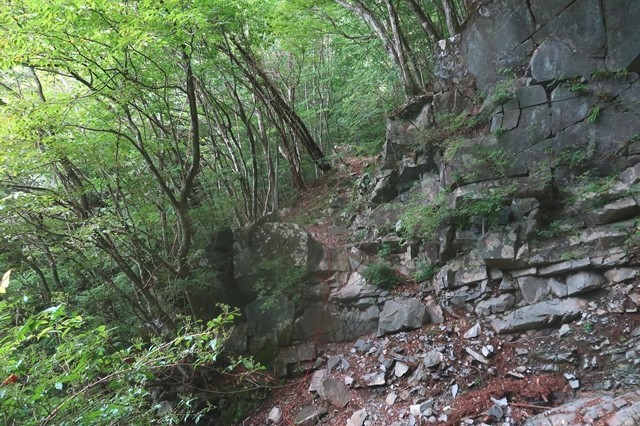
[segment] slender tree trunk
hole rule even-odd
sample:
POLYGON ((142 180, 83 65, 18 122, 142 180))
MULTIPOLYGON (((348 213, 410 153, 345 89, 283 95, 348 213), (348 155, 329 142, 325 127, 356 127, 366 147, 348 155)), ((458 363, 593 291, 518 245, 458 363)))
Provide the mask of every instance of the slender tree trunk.
MULTIPOLYGON (((390 58, 393 64, 398 68, 406 94, 410 96, 419 93, 419 85, 408 67, 404 50, 399 37, 394 37, 385 26, 362 0, 333 0, 337 3, 358 16, 366 23, 381 41, 385 50, 390 58)), ((395 24, 390 22, 391 27, 397 26, 397 14, 391 0, 384 0, 387 8, 388 19, 391 21, 396 20, 395 24)))
MULTIPOLYGON (((263 151, 263 155, 266 160, 268 172, 268 182, 265 197, 266 200, 263 215, 269 211, 275 211, 278 209, 277 188, 277 171, 275 169, 265 125, 262 112, 258 107, 256 111, 259 135, 263 151)), ((254 102, 256 99, 254 94, 254 96, 254 102)))
POLYGON ((256 94, 263 104, 273 110, 287 126, 292 134, 301 142, 316 165, 318 167, 325 172, 331 170, 331 166, 324 154, 311 135, 305 124, 288 103, 284 99, 279 90, 267 74, 258 63, 251 53, 236 40, 231 40, 231 42, 240 55, 242 60, 236 56, 229 45, 219 46, 220 50, 230 58, 235 63, 240 67, 248 81, 254 94, 256 94))
POLYGON ((404 0, 407 4, 416 18, 420 26, 432 43, 435 43, 443 38, 439 30, 436 28, 428 14, 425 13, 416 0, 404 0))
POLYGON ((30 268, 34 271, 43 290, 44 290, 47 302, 51 300, 52 294, 46 278, 44 274, 40 268, 33 262, 29 261, 27 263, 30 268))
POLYGON ((458 20, 456 13, 455 6, 451 0, 442 0, 442 4, 449 34, 451 36, 460 33, 460 28, 458 20))

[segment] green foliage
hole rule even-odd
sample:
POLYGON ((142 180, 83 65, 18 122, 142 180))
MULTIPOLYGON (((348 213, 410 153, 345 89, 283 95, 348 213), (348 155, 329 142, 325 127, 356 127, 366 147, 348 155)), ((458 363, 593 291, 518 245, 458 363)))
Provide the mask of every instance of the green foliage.
POLYGON ((576 145, 564 146, 557 155, 554 162, 554 166, 567 166, 571 168, 581 167, 585 165, 588 160, 593 158, 595 151, 595 142, 590 142, 587 147, 576 145))
POLYGON ((413 275, 413 279, 417 282, 423 282, 428 281, 434 276, 435 276, 438 271, 434 265, 430 264, 423 260, 419 260, 416 265, 416 270, 413 275))
POLYGON ((403 233, 406 238, 419 241, 436 238, 437 231, 448 222, 460 227, 465 228, 476 219, 481 219, 489 225, 494 225, 499 215, 510 202, 516 188, 514 184, 509 186, 489 188, 481 194, 468 194, 459 198, 455 209, 451 208, 450 194, 442 190, 429 204, 419 200, 412 200, 408 205, 402 217, 403 233))
POLYGON ((491 148, 489 149, 484 149, 480 150, 478 154, 481 160, 490 168, 499 174, 504 176, 506 168, 508 164, 508 159, 506 151, 498 148, 491 148))
POLYGON ((574 79, 569 82, 570 84, 569 89, 571 92, 578 93, 583 93, 587 91, 587 86, 582 80, 578 79, 574 79))
POLYGON ((382 258, 384 258, 388 256, 393 253, 393 247, 388 243, 383 243, 379 249, 377 255, 382 258))
POLYGON ((366 266, 362 272, 362 276, 366 279, 367 282, 381 289, 390 290, 402 283, 402 279, 391 265, 387 262, 375 262, 366 266))
POLYGON ((507 130, 503 127, 497 127, 493 132, 493 133, 495 136, 499 136, 505 133, 506 131, 507 130))
POLYGON ((515 85, 515 81, 516 77, 512 70, 507 69, 500 73, 508 77, 507 78, 497 83, 492 89, 488 101, 494 108, 501 105, 514 98, 515 85))
POLYGON ((452 220, 455 225, 465 227, 475 218, 479 218, 491 225, 495 224, 501 212, 511 201, 516 188, 515 184, 502 187, 493 187, 489 188, 481 194, 469 194, 463 197, 456 209, 452 213, 452 220))
POLYGON ((287 258, 276 258, 272 259, 263 259, 258 262, 257 269, 259 278, 254 285, 260 307, 264 311, 278 308, 281 298, 285 297, 295 302, 299 301, 301 296, 301 287, 307 282, 308 274, 307 268, 303 266, 292 265, 292 260, 287 258))
POLYGON ((420 143, 428 145, 435 144, 441 147, 444 152, 445 159, 449 160, 454 157, 459 148, 463 146, 476 128, 483 123, 485 117, 481 115, 473 116, 465 110, 461 113, 456 113, 438 114, 435 119, 436 124, 423 131, 420 143))
MULTIPOLYGON (((4 301, 0 305, 0 376, 7 381, 0 389, 0 417, 4 425, 93 425, 130 424, 183 424, 188 421, 196 423, 214 408, 205 401, 198 401, 183 390, 176 405, 162 405, 151 392, 152 388, 170 377, 191 382, 206 369, 217 368, 223 345, 229 334, 229 327, 237 313, 225 307, 220 315, 206 324, 187 321, 174 338, 167 341, 156 339, 146 342, 138 339, 131 343, 115 340, 115 330, 96 324, 76 313, 69 313, 64 305, 55 306, 26 317, 20 315, 24 301, 14 304, 4 301)), ((257 367, 250 359, 238 359, 230 368, 239 363, 253 372, 257 367)))
POLYGON ((594 104, 596 105, 593 105, 588 114, 586 121, 590 124, 594 124, 597 120, 598 119, 601 112, 601 108, 599 104, 594 104))
POLYGON ((562 228, 562 220, 556 220, 558 221, 551 222, 544 227, 540 227, 535 234, 540 238, 544 239, 548 239, 559 236, 564 232, 562 228))
POLYGON ((619 78, 623 79, 627 77, 630 71, 626 68, 622 68, 618 70, 607 71, 603 71, 595 72, 591 74, 592 79, 595 81, 613 78, 619 78))
POLYGON ((595 176, 588 172, 581 175, 573 181, 573 190, 569 201, 573 203, 587 200, 591 200, 595 208, 604 206, 609 200, 606 195, 614 186, 617 181, 617 177, 615 174, 607 176, 595 176))
POLYGON ((422 201, 417 199, 411 200, 404 211, 402 217, 403 235, 410 240, 427 240, 433 238, 438 230, 450 217, 447 194, 444 191, 439 193, 433 201, 427 204, 422 201))
POLYGON ((469 140, 461 136, 452 137, 445 140, 442 144, 444 151, 443 159, 446 161, 451 161, 457 154, 460 150, 462 148, 469 143, 469 140))

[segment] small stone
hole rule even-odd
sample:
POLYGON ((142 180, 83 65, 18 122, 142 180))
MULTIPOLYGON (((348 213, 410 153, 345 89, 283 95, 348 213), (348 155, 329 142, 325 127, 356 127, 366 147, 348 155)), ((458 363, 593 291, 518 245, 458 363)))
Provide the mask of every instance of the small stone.
POLYGON ((489 364, 489 360, 480 354, 476 352, 472 349, 467 347, 465 350, 468 354, 472 356, 475 360, 484 364, 489 364))
POLYGON ((570 373, 565 373, 564 376, 567 380, 570 386, 573 390, 576 390, 580 388, 580 383, 576 376, 570 373))
POLYGON ((368 415, 366 409, 363 409, 356 411, 351 417, 347 423, 347 426, 363 426, 368 415))
POLYGON ((504 407, 508 406, 508 402, 506 397, 504 397, 500 399, 496 399, 492 397, 490 397, 491 401, 496 405, 501 406, 499 407, 504 407))
POLYGON ((294 420, 294 424, 297 426, 312 426, 317 424, 322 416, 323 416, 327 413, 326 409, 321 408, 314 405, 309 405, 302 408, 294 420))
POLYGON ((398 397, 398 395, 394 393, 389 393, 385 399, 385 401, 388 406, 392 406, 394 404, 398 397))
POLYGON ((371 387, 384 385, 386 382, 385 378, 385 374, 381 372, 382 373, 373 373, 365 374, 363 378, 364 381, 367 386, 371 387))
POLYGON ((354 348, 359 352, 364 353, 368 351, 372 348, 372 343, 364 341, 365 340, 359 339, 354 343, 354 348))
POLYGON ((353 378, 349 376, 345 376, 344 378, 344 382, 345 386, 350 387, 353 385, 354 380, 353 378))
POLYGON ((494 405, 487 411, 487 415, 488 415, 496 419, 501 419, 504 415, 504 410, 498 405, 494 405))
POLYGON ((410 405, 410 413, 414 416, 420 416, 420 404, 410 405))
POLYGON ((519 347, 517 348, 516 349, 516 354, 521 356, 529 353, 529 350, 526 348, 519 347))
POLYGON ((429 368, 434 367, 440 364, 444 359, 444 358, 443 354, 437 351, 431 351, 426 353, 424 358, 423 361, 424 366, 429 368))
POLYGON ((394 375, 399 378, 404 376, 408 371, 410 367, 406 364, 401 362, 396 362, 394 370, 394 375))
POLYGON ((319 392, 322 388, 322 384, 327 374, 327 370, 326 369, 322 369, 314 372, 312 377, 308 391, 311 392, 319 392))
POLYGON ((494 349, 493 345, 487 345, 483 346, 481 351, 483 356, 485 357, 489 357, 493 355, 494 353, 494 349))
POLYGON ((332 356, 331 355, 327 361, 327 373, 330 374, 337 371, 341 365, 341 357, 336 355, 332 356))
POLYGON ((569 333, 571 330, 570 326, 568 324, 564 324, 560 327, 559 332, 559 336, 561 337, 569 333))
POLYGON ((620 409, 628 405, 628 402, 622 398, 618 398, 614 400, 613 403, 617 409, 620 409))
POLYGON ((385 371, 390 371, 393 366, 395 362, 394 360, 386 358, 382 354, 379 358, 379 362, 381 363, 381 370, 387 372, 385 371))
POLYGON ((322 387, 318 392, 320 396, 331 404, 342 409, 349 403, 350 397, 348 388, 339 380, 331 377, 328 377, 323 380, 322 387))
POLYGON ((270 411, 267 417, 266 422, 268 424, 274 424, 278 422, 281 418, 282 416, 282 412, 280 408, 274 406, 270 411))
POLYGON ((459 388, 457 384, 453 384, 451 387, 451 393, 454 398, 457 396, 459 388))
POLYGON ((519 379, 524 379, 524 376, 521 374, 515 371, 511 370, 506 373, 507 376, 510 376, 519 379))
POLYGON ((481 332, 481 327, 479 323, 470 328, 463 336, 466 339, 476 338, 481 332))
POLYGON ((410 410, 411 414, 417 417, 425 416, 429 416, 432 414, 433 398, 428 400, 421 403, 410 406, 410 410))

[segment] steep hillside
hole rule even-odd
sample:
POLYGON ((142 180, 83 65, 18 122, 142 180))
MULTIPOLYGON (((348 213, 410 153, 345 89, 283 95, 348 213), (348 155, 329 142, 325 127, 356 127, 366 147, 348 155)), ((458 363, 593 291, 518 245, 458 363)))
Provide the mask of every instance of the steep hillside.
POLYGON ((583 0, 540 4, 509 0, 488 1, 472 15, 461 35, 441 42, 433 93, 416 98, 388 118, 385 151, 366 168, 347 160, 325 189, 315 189, 301 207, 287 214, 288 222, 275 216, 265 217, 235 237, 234 274, 248 301, 257 293, 252 284, 266 273, 274 277, 269 286, 280 289, 266 310, 260 297, 245 308, 247 322, 237 328, 236 348, 254 353, 270 363, 276 376, 294 377, 243 424, 346 424, 350 425, 479 424, 640 424, 640 329, 638 271, 640 200, 640 84, 637 73, 640 44, 635 24, 640 18, 639 3, 583 0), (266 269, 259 266, 266 257, 279 260, 266 269))

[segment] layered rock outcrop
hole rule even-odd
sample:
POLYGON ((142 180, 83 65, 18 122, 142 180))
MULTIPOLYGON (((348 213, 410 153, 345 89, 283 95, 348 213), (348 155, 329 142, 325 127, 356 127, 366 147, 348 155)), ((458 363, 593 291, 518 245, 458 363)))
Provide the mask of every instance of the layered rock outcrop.
MULTIPOLYGON (((338 248, 322 247, 305 229, 273 219, 261 221, 235 235, 234 277, 242 293, 251 297, 261 258, 275 256, 308 271, 301 296, 295 303, 283 299, 277 312, 263 313, 252 303, 245 308, 247 323, 239 328, 240 346, 255 352, 271 346, 274 354, 283 348, 278 371, 283 374, 314 365, 314 343, 349 341, 372 332, 381 336, 418 328, 428 321, 439 322, 457 306, 473 313, 496 334, 520 333, 584 319, 586 312, 634 313, 640 303, 640 291, 636 284, 639 243, 637 221, 640 208, 640 40, 636 23, 640 21, 640 5, 632 1, 594 0, 527 2, 512 0, 486 1, 470 18, 461 34, 440 43, 433 92, 416 99, 389 119, 381 171, 371 180, 360 180, 358 189, 370 205, 352 221, 351 230, 366 241, 338 248), (439 272, 416 289, 392 293, 373 287, 359 274, 385 240, 394 247, 392 255, 398 270, 410 275, 419 263, 439 272), (403 214, 416 205, 438 211, 433 233, 411 244, 401 239, 403 214), (601 306, 593 300, 602 297, 608 301, 601 306)), ((611 360, 620 362, 619 354, 610 353, 611 360)))

